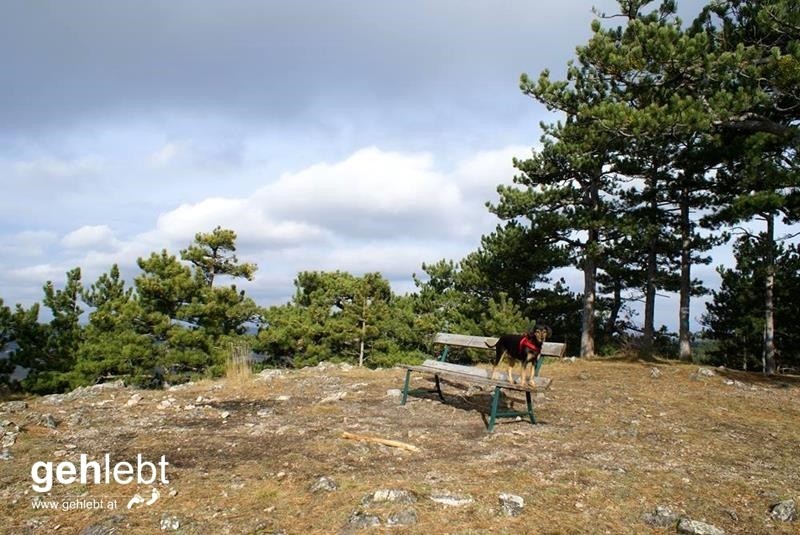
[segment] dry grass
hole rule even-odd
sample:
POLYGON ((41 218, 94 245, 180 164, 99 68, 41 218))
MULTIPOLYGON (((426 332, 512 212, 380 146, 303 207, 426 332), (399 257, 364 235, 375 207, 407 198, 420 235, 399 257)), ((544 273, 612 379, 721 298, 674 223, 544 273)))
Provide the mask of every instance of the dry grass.
POLYGON ((245 385, 252 381, 253 375, 251 356, 251 349, 248 344, 234 343, 229 344, 225 368, 225 376, 228 382, 239 385, 245 385))
MULTIPOLYGON (((798 524, 778 524, 769 518, 769 506, 782 499, 800 497, 800 465, 797 454, 800 443, 800 383, 726 371, 710 377, 694 377, 697 366, 609 361, 546 364, 542 374, 554 378, 554 387, 536 401, 537 426, 507 420, 489 436, 483 424, 489 392, 470 394, 445 384, 446 405, 427 395, 412 397, 405 407, 386 392, 402 386, 403 372, 309 368, 266 380, 206 382, 173 392, 140 391, 143 400, 132 408, 125 405, 134 390, 111 391, 55 406, 31 399, 27 412, 0 415, 24 428, 11 450, 14 461, 0 461, 0 514, 7 520, 0 528, 9 533, 79 532, 90 525, 113 525, 123 533, 157 533, 163 513, 180 518, 182 533, 339 533, 353 512, 362 509, 385 519, 393 512, 409 506, 417 512, 418 524, 404 528, 372 528, 364 533, 669 533, 648 527, 640 518, 658 505, 668 505, 694 519, 707 521, 731 533, 797 533, 798 524), (37 460, 48 460, 67 443, 77 446, 63 458, 69 459, 81 452, 132 460, 138 452, 151 459, 166 455, 171 483, 161 489, 162 498, 152 506, 120 511, 36 511, 31 508, 30 465, 37 460), (419 498, 415 504, 361 507, 361 498, 374 490, 393 488, 411 491, 419 498), (422 448, 420 453, 340 438, 343 431, 401 441, 422 448), (526 503, 523 516, 511 518, 501 515, 497 496, 505 492, 521 495, 526 503), (470 495, 475 502, 462 507, 446 507, 428 499, 432 492, 470 495), (312 493, 308 487, 322 475, 331 477, 340 485, 337 491, 312 493), (52 412, 60 424, 54 431, 37 425, 39 413, 52 412), (158 402, 170 396, 176 400, 170 408, 157 409, 158 402), (345 392, 344 398, 323 404, 320 399, 345 392), (662 372, 656 379, 649 374, 654 365, 662 372)), ((52 496, 132 496, 136 486, 88 486, 82 489, 74 486, 55 486, 52 496)), ((413 378, 414 387, 430 386, 422 376, 413 378)), ((137 489, 149 495, 149 486, 137 489)))

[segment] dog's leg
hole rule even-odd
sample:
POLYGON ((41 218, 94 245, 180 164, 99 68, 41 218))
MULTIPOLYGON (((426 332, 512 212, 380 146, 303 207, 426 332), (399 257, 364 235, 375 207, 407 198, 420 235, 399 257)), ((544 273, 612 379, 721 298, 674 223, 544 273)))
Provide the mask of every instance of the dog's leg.
POLYGON ((496 343, 496 352, 494 360, 490 377, 491 380, 495 380, 495 375, 496 369, 500 363, 502 359, 506 354, 506 350, 496 343))
POLYGON ((497 355, 493 361, 492 369, 491 370, 490 379, 493 380, 495 379, 495 375, 497 366, 499 363, 500 359, 500 355, 497 355))
POLYGON ((527 360, 521 362, 521 374, 520 383, 523 387, 527 384, 526 379, 526 373, 528 369, 528 364, 529 364, 527 360))
POLYGON ((530 370, 528 374, 528 384, 530 387, 535 389, 536 387, 534 375, 535 364, 535 360, 533 361, 528 361, 526 364, 526 368, 530 366, 530 370))

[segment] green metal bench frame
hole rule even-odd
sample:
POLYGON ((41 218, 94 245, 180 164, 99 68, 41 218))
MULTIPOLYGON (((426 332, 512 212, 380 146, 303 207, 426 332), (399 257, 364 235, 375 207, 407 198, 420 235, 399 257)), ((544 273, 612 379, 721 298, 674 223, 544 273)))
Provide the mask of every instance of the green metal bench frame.
MULTIPOLYGON (((531 393, 533 389, 517 384, 509 383, 504 373, 498 373, 502 380, 493 380, 488 377, 488 371, 477 367, 456 365, 446 362, 451 346, 487 350, 491 350, 498 338, 452 334, 448 333, 437 333, 433 340, 434 344, 440 344, 444 346, 436 361, 428 360, 421 366, 403 366, 407 369, 402 396, 401 405, 405 405, 409 393, 422 392, 418 390, 410 391, 410 376, 413 371, 432 374, 435 381, 435 392, 441 401, 446 402, 441 389, 440 375, 454 377, 463 381, 476 383, 493 387, 488 426, 488 432, 492 432, 498 418, 509 418, 526 417, 532 424, 536 424, 531 393), (498 411, 502 389, 507 389, 525 392, 527 411, 498 411)), ((541 356, 563 357, 566 350, 566 344, 547 342, 543 346, 541 356)), ((552 381, 538 377, 544 359, 540 357, 535 364, 534 379, 538 389, 547 389, 552 381)))
POLYGON ((402 394, 401 405, 406 405, 409 393, 418 392, 410 390, 410 378, 412 372, 419 372, 434 376, 436 387, 435 391, 442 402, 446 401, 441 390, 440 377, 449 377, 459 381, 467 382, 492 387, 493 391, 488 422, 488 432, 492 432, 498 419, 524 417, 532 424, 536 424, 536 420, 533 407, 532 392, 548 388, 551 382, 548 378, 534 378, 538 388, 535 390, 530 387, 508 382, 504 373, 499 373, 500 379, 492 379, 488 377, 489 371, 484 369, 470 366, 464 366, 438 361, 428 360, 420 366, 405 366, 406 374, 402 394), (507 410, 500 411, 500 400, 503 389, 524 392, 526 399, 526 411, 507 410))

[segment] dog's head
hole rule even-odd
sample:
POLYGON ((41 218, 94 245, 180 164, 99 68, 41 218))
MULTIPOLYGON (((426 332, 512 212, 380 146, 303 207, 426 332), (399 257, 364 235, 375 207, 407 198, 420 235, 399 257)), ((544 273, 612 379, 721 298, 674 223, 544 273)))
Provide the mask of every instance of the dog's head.
POLYGON ((552 335, 552 329, 548 326, 537 322, 529 328, 527 335, 529 338, 534 339, 540 344, 546 342, 552 335))

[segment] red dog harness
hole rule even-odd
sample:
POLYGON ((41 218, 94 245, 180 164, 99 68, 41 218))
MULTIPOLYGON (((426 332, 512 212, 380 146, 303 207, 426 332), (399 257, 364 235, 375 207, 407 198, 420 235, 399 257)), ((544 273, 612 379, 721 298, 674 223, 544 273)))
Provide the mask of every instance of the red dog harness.
POLYGON ((519 344, 519 350, 520 354, 524 354, 526 348, 538 354, 541 350, 541 345, 537 346, 534 341, 527 336, 523 336, 519 344))

